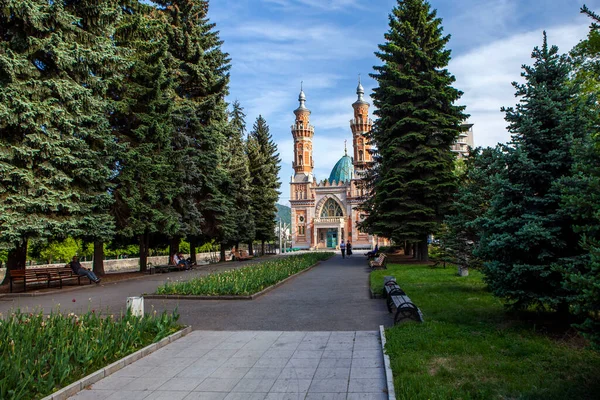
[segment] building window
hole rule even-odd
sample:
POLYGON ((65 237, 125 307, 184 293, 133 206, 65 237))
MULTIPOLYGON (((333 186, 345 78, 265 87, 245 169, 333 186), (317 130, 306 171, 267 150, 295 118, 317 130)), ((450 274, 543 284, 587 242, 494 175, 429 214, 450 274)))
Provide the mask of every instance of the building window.
POLYGON ((363 161, 363 150, 359 150, 358 155, 358 157, 359 161, 363 161))
POLYGON ((321 218, 332 217, 341 217, 343 216, 343 212, 339 204, 334 200, 330 198, 325 203, 322 209, 321 214, 321 218))
POLYGON ((303 165, 303 156, 301 155, 299 155, 299 165, 303 165))
POLYGON ((300 236, 304 236, 305 234, 305 227, 306 226, 302 225, 298 227, 299 234, 300 236))

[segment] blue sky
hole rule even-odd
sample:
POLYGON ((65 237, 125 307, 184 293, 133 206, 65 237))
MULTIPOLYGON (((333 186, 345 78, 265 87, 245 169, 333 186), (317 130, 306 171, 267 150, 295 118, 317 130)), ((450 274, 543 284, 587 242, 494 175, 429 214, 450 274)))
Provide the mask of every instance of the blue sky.
MULTIPOLYGON (((216 24, 224 43, 223 49, 231 55, 232 63, 229 102, 238 99, 246 111, 248 130, 260 113, 265 118, 282 157, 280 204, 289 205, 289 181, 293 171, 291 165, 293 154, 290 127, 293 121, 301 80, 307 97, 307 107, 312 110, 311 123, 315 126, 314 147, 315 176, 320 180, 326 178, 337 160, 343 155, 345 138, 351 144, 351 132, 349 126, 359 72, 367 95, 371 93, 376 82, 367 75, 381 62, 373 55, 388 29, 388 16, 397 1, 386 0, 214 0, 210 2, 209 19, 216 24)), ((531 49, 541 43, 543 30, 547 31, 550 44, 557 44, 562 52, 566 52, 587 34, 589 20, 578 12, 582 3, 597 11, 600 7, 600 0, 430 0, 443 20, 444 32, 452 36, 449 46, 453 53, 449 69, 457 78, 455 87, 465 92, 459 103, 466 105, 470 123, 474 123, 475 145, 490 146, 510 140, 500 107, 515 105, 514 90, 510 83, 519 78, 521 64, 530 64, 531 49)))

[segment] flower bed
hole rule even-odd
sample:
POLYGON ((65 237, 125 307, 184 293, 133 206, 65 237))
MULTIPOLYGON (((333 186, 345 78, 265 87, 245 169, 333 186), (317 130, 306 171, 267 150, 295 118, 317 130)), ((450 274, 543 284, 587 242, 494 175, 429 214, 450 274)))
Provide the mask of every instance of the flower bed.
POLYGON ((24 313, 17 311, 4 319, 0 319, 0 399, 24 399, 41 398, 107 365, 152 343, 156 342, 180 329, 177 323, 178 314, 147 315, 143 318, 128 315, 118 318, 101 316, 92 311, 82 315, 53 313, 45 317, 42 312, 32 313, 24 313))
POLYGON ((299 272, 313 265, 317 262, 331 257, 334 253, 330 252, 318 252, 284 257, 235 270, 179 282, 170 282, 165 284, 157 289, 157 294, 164 295, 211 295, 215 296, 230 295, 251 295, 259 292, 266 288, 275 284, 290 276, 299 272))

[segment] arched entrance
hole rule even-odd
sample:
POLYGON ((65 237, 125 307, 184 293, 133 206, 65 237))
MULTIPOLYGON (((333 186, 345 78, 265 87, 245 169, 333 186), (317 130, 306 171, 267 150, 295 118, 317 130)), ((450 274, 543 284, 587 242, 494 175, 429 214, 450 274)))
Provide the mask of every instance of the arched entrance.
MULTIPOLYGON (((344 217, 343 210, 339 203, 332 198, 328 198, 325 202, 322 207, 319 215, 321 220, 324 221, 329 218, 333 219, 338 218, 344 217)), ((325 243, 327 248, 337 248, 340 242, 340 233, 338 228, 326 228, 319 230, 320 239, 321 243, 325 243)))

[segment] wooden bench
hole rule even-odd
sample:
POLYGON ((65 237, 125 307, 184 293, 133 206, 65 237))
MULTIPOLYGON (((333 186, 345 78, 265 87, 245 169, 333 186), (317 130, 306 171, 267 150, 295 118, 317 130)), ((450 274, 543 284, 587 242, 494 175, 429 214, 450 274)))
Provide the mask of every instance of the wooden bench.
POLYGON ((73 279, 77 279, 79 285, 81 282, 81 278, 87 278, 91 284, 92 281, 88 277, 75 274, 70 268, 30 268, 26 269, 11 270, 9 276, 10 292, 13 293, 13 284, 19 282, 23 282, 23 288, 26 293, 27 284, 40 283, 46 283, 49 289, 52 281, 59 281, 59 286, 61 289, 63 280, 73 279))
POLYGON ((386 269, 386 258, 387 258, 385 254, 380 254, 376 259, 369 261, 369 265, 371 269, 386 269))
POLYGON ((397 324, 406 320, 411 320, 419 322, 423 322, 423 316, 420 310, 397 284, 394 277, 386 276, 384 279, 384 288, 387 301, 387 307, 389 312, 391 313, 395 307, 396 313, 394 317, 394 323, 397 324))
POLYGON ((234 255, 235 259, 239 261, 243 261, 248 260, 253 258, 253 256, 249 255, 247 251, 243 250, 239 250, 241 251, 234 251, 234 255))

